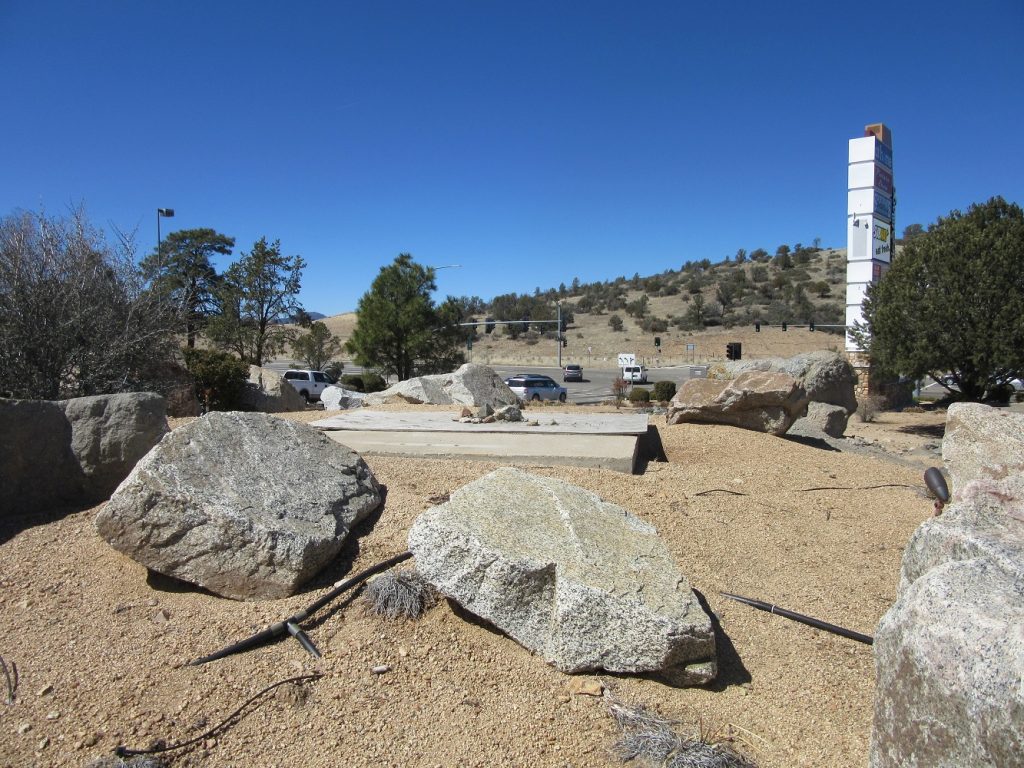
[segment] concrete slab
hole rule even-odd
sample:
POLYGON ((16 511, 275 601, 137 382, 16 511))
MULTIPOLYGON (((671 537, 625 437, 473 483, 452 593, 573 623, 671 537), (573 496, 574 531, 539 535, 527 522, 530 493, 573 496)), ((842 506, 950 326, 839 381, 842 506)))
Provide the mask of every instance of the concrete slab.
POLYGON ((525 433, 521 432, 468 432, 378 431, 346 430, 324 431, 327 436, 364 456, 385 455, 424 458, 495 461, 501 463, 547 466, 562 465, 603 468, 629 473, 634 472, 638 448, 638 435, 525 433))
POLYGON ((648 433, 648 417, 643 414, 593 413, 585 414, 524 412, 524 419, 539 421, 537 425, 531 426, 526 422, 496 422, 488 424, 472 424, 459 422, 451 412, 377 411, 360 409, 345 412, 310 423, 315 427, 328 431, 334 430, 444 432, 452 432, 476 434, 487 433, 570 434, 585 435, 640 435, 648 433))
POLYGON ((636 463, 640 438, 648 433, 647 415, 597 413, 583 414, 526 412, 526 418, 538 421, 533 427, 526 422, 496 422, 489 424, 469 424, 456 421, 452 412, 355 410, 344 412, 310 424, 321 429, 332 439, 349 447, 362 455, 389 455, 415 457, 478 460, 539 466, 565 465, 606 468, 633 473, 636 463))

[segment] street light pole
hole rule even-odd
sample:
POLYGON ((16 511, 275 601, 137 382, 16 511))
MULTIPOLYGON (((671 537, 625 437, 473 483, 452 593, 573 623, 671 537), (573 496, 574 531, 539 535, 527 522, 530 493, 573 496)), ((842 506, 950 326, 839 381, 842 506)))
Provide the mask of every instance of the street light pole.
POLYGON ((174 209, 168 208, 157 208, 157 222, 158 244, 157 252, 158 258, 161 250, 161 241, 160 221, 161 217, 173 217, 175 214, 174 209))
POLYGON ((561 307, 561 301, 556 302, 557 310, 557 322, 556 342, 558 353, 558 367, 562 368, 562 355, 563 337, 561 307))

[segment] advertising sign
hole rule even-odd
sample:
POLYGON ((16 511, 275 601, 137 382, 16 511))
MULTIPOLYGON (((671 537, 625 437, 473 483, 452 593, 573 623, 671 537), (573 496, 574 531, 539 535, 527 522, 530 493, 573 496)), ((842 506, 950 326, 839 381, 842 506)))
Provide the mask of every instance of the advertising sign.
POLYGON ((874 196, 874 213, 876 217, 881 217, 890 222, 892 215, 892 197, 875 189, 874 196))
POLYGON ((875 161, 880 164, 891 170, 892 168, 892 150, 881 142, 876 140, 875 143, 875 161))
POLYGON ((891 171, 876 163, 874 167, 874 188, 882 192, 891 197, 893 190, 893 179, 891 171))
POLYGON ((876 260, 887 262, 891 261, 892 234, 891 229, 891 225, 877 218, 873 220, 872 237, 872 258, 876 260))

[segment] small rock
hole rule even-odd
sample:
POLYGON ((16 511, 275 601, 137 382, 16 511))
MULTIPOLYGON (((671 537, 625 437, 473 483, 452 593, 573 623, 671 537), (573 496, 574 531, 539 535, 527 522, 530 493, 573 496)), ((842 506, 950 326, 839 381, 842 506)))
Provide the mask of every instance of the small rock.
POLYGON ((496 420, 495 416, 492 414, 480 420, 480 423, 485 423, 487 424, 494 423, 496 420))
POLYGON ((150 598, 147 602, 147 606, 152 607, 156 607, 159 603, 158 599, 154 598, 150 598))
POLYGON ((23 735, 31 730, 32 727, 31 724, 26 722, 19 725, 17 731, 19 735, 23 735))
POLYGON ((87 747, 91 747, 95 745, 98 741, 98 736, 95 732, 86 736, 83 740, 83 745, 87 747))
POLYGON ((170 615, 165 609, 161 609, 153 615, 152 621, 157 624, 163 624, 167 623, 170 619, 170 615))
POLYGON ((469 416, 464 416, 459 419, 460 424, 461 423, 465 423, 466 424, 473 423, 473 417, 469 416))
POLYGON ((381 675, 391 671, 391 667, 385 664, 383 665, 379 665, 372 667, 371 672, 375 675, 381 675))
POLYGON ((59 719, 60 715, 59 711, 53 710, 55 711, 50 711, 47 715, 47 720, 55 720, 59 719))
POLYGON ((535 420, 531 420, 527 422, 527 426, 539 426, 539 421, 535 420))
POLYGON ((216 747, 218 741, 214 738, 209 738, 204 741, 204 749, 211 750, 216 747))
POLYGON ((43 696, 49 694, 53 692, 53 687, 50 683, 41 688, 38 692, 37 696, 43 696))
POLYGON ((398 650, 399 656, 403 658, 407 657, 409 652, 408 651, 404 646, 399 646, 398 650))
POLYGON ((603 683, 599 680, 588 678, 574 679, 570 684, 570 689, 573 694, 599 697, 603 695, 604 687, 603 683))
POLYGON ((46 749, 50 742, 49 737, 44 736, 38 743, 37 750, 42 750, 46 749))
POLYGON ((461 418, 470 418, 474 415, 471 409, 467 407, 463 407, 461 410, 460 415, 461 418))

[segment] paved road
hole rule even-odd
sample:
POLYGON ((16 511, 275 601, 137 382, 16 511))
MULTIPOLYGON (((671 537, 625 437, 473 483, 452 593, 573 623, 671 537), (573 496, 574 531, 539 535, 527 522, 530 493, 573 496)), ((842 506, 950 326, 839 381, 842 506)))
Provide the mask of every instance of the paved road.
MULTIPOLYGON (((503 378, 519 373, 529 373, 547 375, 566 388, 568 401, 579 404, 590 404, 602 402, 612 397, 612 382, 620 375, 617 369, 584 369, 584 382, 562 382, 562 368, 551 367, 495 365, 494 370, 503 378)), ((656 381, 669 380, 678 384, 690 377, 690 366, 671 367, 650 369, 648 376, 648 388, 656 381)), ((293 368, 303 368, 303 364, 296 361, 278 360, 264 365, 268 368, 280 372, 293 368)), ((346 361, 342 375, 352 375, 362 373, 363 368, 346 361)))

